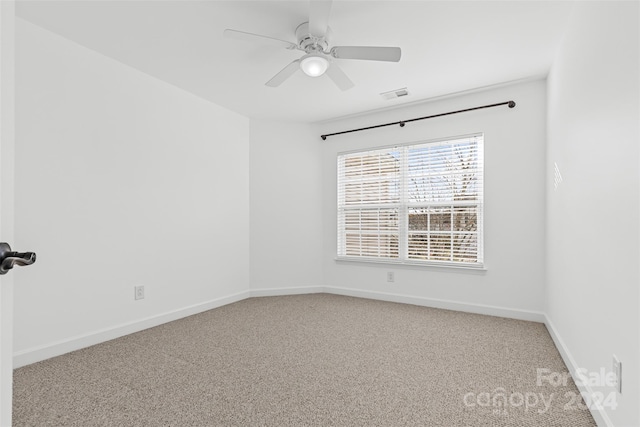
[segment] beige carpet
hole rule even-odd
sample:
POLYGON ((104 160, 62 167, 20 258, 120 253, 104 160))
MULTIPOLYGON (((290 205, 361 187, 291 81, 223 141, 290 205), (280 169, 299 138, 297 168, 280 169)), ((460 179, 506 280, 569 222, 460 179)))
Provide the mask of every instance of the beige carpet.
POLYGON ((433 426, 595 426, 589 411, 570 401, 570 395, 579 393, 572 381, 554 388, 547 380, 537 386, 537 367, 560 373, 567 371, 543 324, 326 294, 252 298, 16 370, 14 377, 14 426, 433 426))

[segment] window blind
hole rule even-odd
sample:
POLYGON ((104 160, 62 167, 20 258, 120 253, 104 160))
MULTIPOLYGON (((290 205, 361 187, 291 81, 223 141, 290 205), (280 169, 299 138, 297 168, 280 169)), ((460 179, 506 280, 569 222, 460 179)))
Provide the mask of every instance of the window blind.
POLYGON ((366 151, 338 154, 338 258, 425 264, 445 264, 480 268, 483 263, 483 134, 474 135, 366 151))

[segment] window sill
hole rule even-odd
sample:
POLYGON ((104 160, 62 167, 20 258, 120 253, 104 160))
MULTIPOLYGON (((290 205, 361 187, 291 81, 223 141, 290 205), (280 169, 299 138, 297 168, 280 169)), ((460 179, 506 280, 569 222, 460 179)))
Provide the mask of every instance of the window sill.
POLYGON ((467 264, 469 265, 447 262, 428 262, 428 263, 416 261, 396 261, 385 259, 382 260, 375 258, 335 257, 334 260, 338 263, 370 264, 415 267, 428 269, 432 268, 441 269, 446 269, 472 271, 488 271, 484 264, 467 264))

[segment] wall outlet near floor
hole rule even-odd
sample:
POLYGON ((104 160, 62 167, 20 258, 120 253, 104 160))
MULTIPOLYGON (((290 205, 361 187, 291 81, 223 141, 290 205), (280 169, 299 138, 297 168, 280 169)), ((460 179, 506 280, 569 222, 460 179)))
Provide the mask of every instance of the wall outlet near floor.
POLYGON ((616 356, 617 355, 613 355, 613 371, 615 375, 615 387, 617 392, 621 394, 622 393, 621 385, 622 387, 621 374, 622 370, 621 363, 616 356))
POLYGON ((395 281, 395 277, 394 272, 387 272, 387 282, 393 282, 395 281))
POLYGON ((135 300, 137 300, 144 299, 145 295, 144 294, 144 286, 140 285, 141 286, 135 286, 134 289, 134 296, 135 300))

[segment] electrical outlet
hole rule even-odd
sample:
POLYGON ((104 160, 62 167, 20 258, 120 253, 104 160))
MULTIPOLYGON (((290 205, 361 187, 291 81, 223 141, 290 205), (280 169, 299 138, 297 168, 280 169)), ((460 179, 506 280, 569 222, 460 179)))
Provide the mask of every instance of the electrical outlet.
POLYGON ((621 385, 622 387, 621 374, 622 370, 621 363, 615 355, 613 355, 613 371, 615 375, 615 387, 617 392, 621 394, 622 390, 621 385))
POLYGON ((144 286, 135 286, 134 289, 134 296, 135 300, 137 300, 144 299, 145 295, 144 294, 144 286))
POLYGON ((395 278, 394 272, 387 272, 387 282, 394 282, 395 278))

